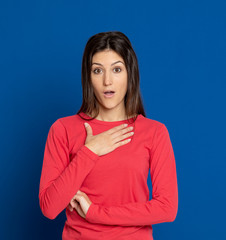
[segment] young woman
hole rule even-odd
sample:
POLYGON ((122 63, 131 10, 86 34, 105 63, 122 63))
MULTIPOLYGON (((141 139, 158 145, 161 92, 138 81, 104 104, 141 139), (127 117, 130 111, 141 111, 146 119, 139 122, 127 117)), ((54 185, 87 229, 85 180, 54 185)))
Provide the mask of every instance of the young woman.
POLYGON ((153 239, 152 224, 174 221, 177 215, 178 203, 178 194, 176 168, 174 154, 168 130, 163 123, 146 117, 141 98, 139 83, 139 72, 137 58, 129 40, 122 32, 102 32, 91 37, 86 44, 82 64, 82 77, 83 101, 80 110, 74 115, 57 119, 50 128, 46 143, 40 182, 39 197, 41 211, 47 218, 54 219, 66 208, 66 220, 62 235, 62 240, 83 239, 100 239, 113 240, 138 239, 147 240, 153 239), (147 181, 149 170, 152 183, 152 199, 149 201, 149 192, 147 181))

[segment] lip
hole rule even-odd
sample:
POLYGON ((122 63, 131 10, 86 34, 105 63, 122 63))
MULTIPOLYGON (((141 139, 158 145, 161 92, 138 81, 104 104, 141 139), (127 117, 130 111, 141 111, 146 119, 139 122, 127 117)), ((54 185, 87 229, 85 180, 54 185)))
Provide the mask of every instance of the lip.
POLYGON ((104 97, 108 98, 112 98, 115 94, 115 91, 114 93, 108 94, 103 93, 104 97))

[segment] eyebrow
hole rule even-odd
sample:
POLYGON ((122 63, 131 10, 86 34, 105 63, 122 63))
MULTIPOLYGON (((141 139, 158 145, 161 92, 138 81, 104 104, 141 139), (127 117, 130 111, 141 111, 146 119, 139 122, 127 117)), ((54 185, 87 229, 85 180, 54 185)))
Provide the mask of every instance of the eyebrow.
MULTIPOLYGON (((113 63, 112 62, 111 66, 115 64, 120 62, 125 65, 122 61, 117 61, 113 63)), ((103 66, 102 64, 98 63, 94 63, 96 62, 92 63, 92 66, 94 64, 98 65, 103 66)))

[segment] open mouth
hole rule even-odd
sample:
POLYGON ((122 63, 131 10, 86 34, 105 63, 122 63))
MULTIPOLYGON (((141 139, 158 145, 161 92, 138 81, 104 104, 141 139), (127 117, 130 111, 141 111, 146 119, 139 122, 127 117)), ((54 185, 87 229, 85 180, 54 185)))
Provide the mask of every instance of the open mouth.
POLYGON ((113 91, 105 91, 104 94, 105 97, 110 97, 114 96, 115 92, 113 91))

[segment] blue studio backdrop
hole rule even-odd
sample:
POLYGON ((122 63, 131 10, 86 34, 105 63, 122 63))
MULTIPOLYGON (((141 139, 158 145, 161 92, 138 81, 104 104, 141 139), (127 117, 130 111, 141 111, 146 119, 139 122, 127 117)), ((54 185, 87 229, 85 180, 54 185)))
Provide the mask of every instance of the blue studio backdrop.
MULTIPOLYGON (((140 69, 140 86, 147 117, 164 123, 168 129, 174 150, 177 168, 179 195, 179 207, 175 222, 153 225, 154 240, 226 239, 225 217, 226 209, 225 173, 226 163, 225 143, 226 129, 225 103, 226 77, 225 71, 226 63, 226 1, 190 0, 184 1, 178 0, 142 1, 71 1, 53 0, 17 1, 10 0, 0 2, 0 86, 1 166, 0 170, 1 198, 1 214, 0 218, 1 240, 20 240, 61 239, 65 219, 65 211, 52 221, 43 216, 39 206, 38 193, 45 143, 50 126, 58 118, 75 114, 81 106, 82 98, 81 75, 81 63, 84 47, 89 37, 99 32, 119 30, 126 34, 131 41, 137 55, 140 69)), ((150 173, 147 183, 151 189, 150 173)))

